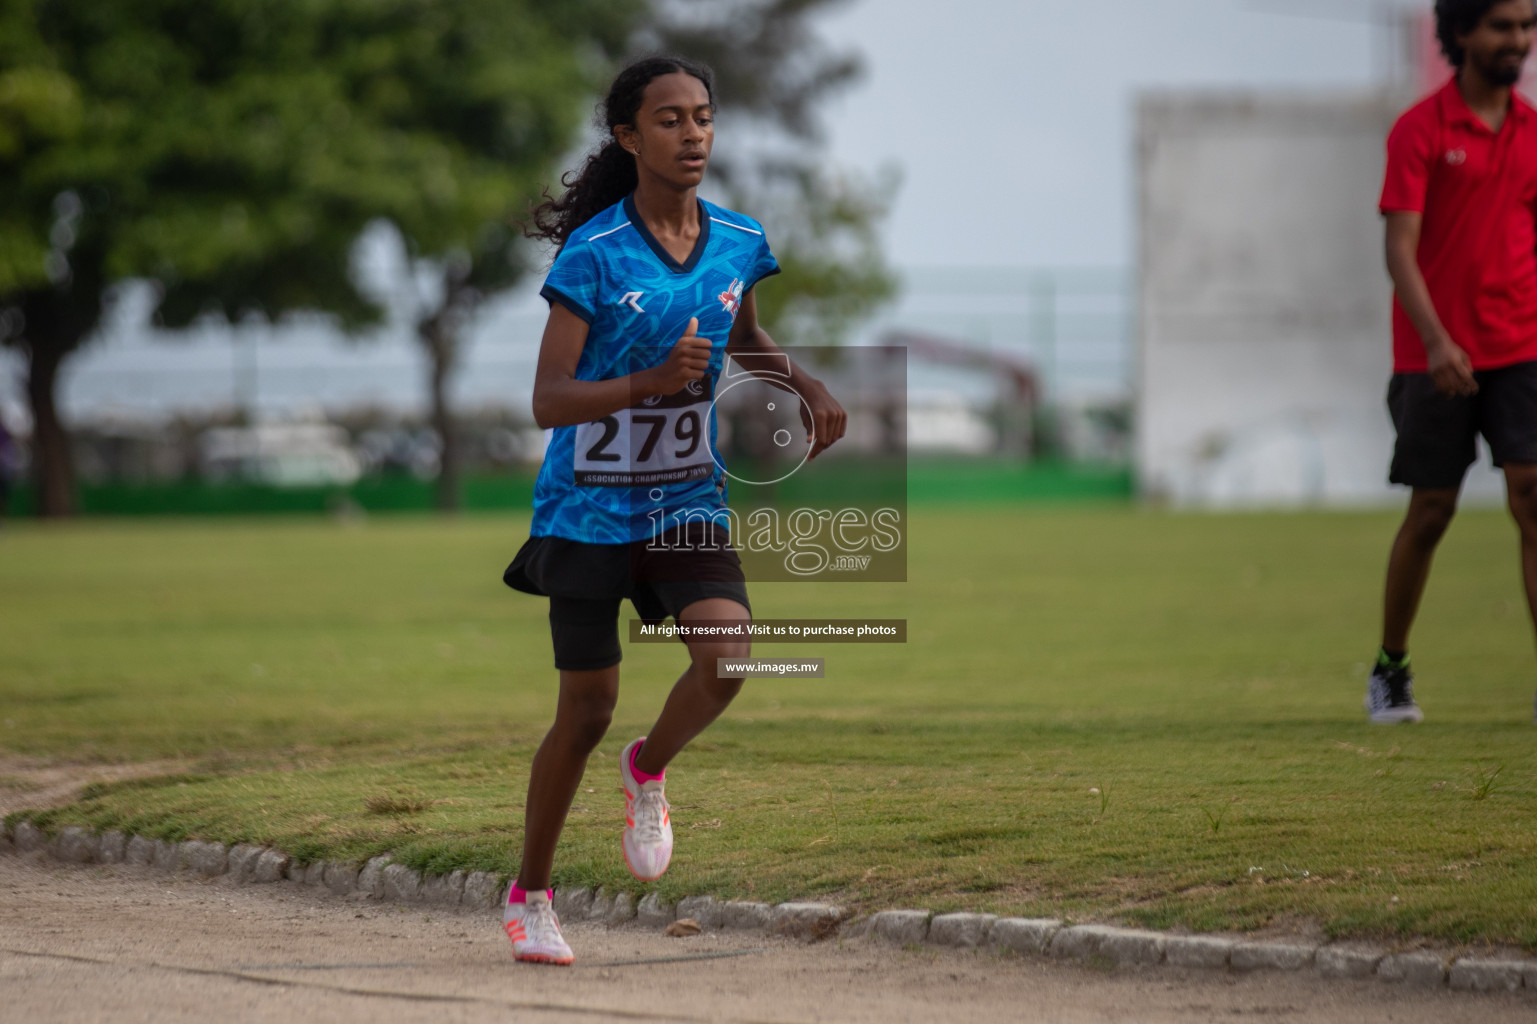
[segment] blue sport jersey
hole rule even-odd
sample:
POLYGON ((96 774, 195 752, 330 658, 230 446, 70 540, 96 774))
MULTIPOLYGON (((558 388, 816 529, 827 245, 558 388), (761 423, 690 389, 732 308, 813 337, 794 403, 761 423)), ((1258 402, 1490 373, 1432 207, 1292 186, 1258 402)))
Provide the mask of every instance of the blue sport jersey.
POLYGON ((700 233, 689 259, 679 264, 646 228, 630 197, 598 214, 572 234, 554 262, 541 293, 551 304, 559 303, 588 323, 589 331, 575 374, 577 380, 597 381, 621 377, 662 364, 693 318, 698 318, 697 335, 712 341, 707 375, 674 395, 650 398, 597 421, 554 429, 536 484, 531 534, 606 545, 643 539, 696 513, 710 517, 726 507, 726 475, 718 449, 713 401, 728 339, 744 295, 764 278, 780 271, 759 222, 700 199, 700 233))

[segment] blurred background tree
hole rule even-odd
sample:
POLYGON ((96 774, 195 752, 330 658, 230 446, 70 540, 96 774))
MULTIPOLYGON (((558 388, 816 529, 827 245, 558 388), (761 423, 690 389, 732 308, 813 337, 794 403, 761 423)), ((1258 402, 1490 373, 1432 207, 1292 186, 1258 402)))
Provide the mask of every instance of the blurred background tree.
POLYGON ((397 225, 413 257, 440 261, 444 285, 437 307, 421 315, 418 330, 432 357, 436 423, 451 438, 442 383, 452 367, 452 342, 472 297, 513 283, 519 272, 509 222, 575 138, 584 99, 596 86, 608 54, 620 49, 638 8, 631 0, 442 0, 117 0, 0 0, 0 331, 26 355, 38 509, 45 515, 68 514, 74 505, 69 442, 54 401, 60 365, 92 334, 112 284, 147 278, 158 290, 155 320, 176 328, 206 314, 273 319, 297 310, 320 311, 350 331, 378 322, 383 309, 359 288, 350 270, 354 244, 368 222, 382 217, 397 225))
POLYGON ((33 423, 32 462, 37 509, 44 515, 68 515, 75 503, 69 439, 55 403, 60 367, 92 335, 119 283, 147 279, 156 288, 156 324, 180 328, 205 315, 273 321, 295 311, 319 311, 350 332, 381 322, 386 305, 353 274, 355 246, 365 227, 382 219, 394 226, 408 259, 412 322, 427 357, 432 422, 441 443, 437 504, 450 509, 458 502, 458 461, 448 388, 467 328, 486 299, 515 285, 531 264, 516 226, 533 198, 570 162, 587 111, 622 52, 664 48, 690 53, 716 65, 727 118, 742 118, 716 168, 731 201, 768 223, 786 273, 762 298, 765 322, 794 342, 834 338, 891 290, 872 234, 889 191, 822 173, 817 158, 818 104, 855 77, 856 62, 819 46, 809 20, 835 0, 206 0, 0 0, 0 342, 24 352, 33 423))
POLYGON ((528 251, 517 225, 534 197, 539 196, 561 158, 578 140, 586 106, 643 10, 642 0, 443 0, 431 5, 405 0, 390 4, 356 0, 348 32, 368 58, 376 86, 368 99, 368 114, 403 137, 398 141, 424 159, 397 167, 380 166, 378 185, 391 193, 369 212, 393 225, 405 250, 405 293, 416 335, 427 358, 430 418, 441 445, 436 490, 439 509, 454 510, 460 503, 460 453, 449 391, 468 327, 485 300, 514 286, 529 269, 528 251))

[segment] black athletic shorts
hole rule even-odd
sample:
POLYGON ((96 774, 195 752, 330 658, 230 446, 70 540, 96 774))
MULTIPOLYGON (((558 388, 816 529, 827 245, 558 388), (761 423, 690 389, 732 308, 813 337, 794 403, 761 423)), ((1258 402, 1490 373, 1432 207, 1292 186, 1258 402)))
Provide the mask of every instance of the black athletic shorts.
POLYGON ((622 658, 617 622, 622 600, 630 600, 640 620, 653 623, 672 617, 700 599, 727 598, 750 610, 742 566, 725 530, 696 520, 688 523, 686 529, 669 531, 658 545, 647 539, 626 544, 591 544, 555 537, 530 537, 504 573, 504 582, 513 589, 550 598, 550 621, 557 669, 577 671, 603 669, 618 664, 622 658))
POLYGON ((1488 443, 1495 466, 1511 463, 1537 463, 1537 362, 1524 362, 1501 368, 1474 372, 1480 390, 1473 396, 1450 397, 1439 393, 1427 373, 1395 374, 1390 381, 1387 400, 1397 434, 1389 482, 1425 489, 1458 489, 1468 468, 1476 459, 1476 436, 1482 434, 1488 443))

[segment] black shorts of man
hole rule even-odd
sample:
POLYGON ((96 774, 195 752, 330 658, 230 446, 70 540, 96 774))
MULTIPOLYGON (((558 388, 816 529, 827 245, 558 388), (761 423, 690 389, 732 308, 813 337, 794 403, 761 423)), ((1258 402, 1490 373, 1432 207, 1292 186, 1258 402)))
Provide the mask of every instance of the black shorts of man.
POLYGON ((1386 219, 1386 259, 1395 290, 1393 333, 1395 369, 1387 399, 1397 434, 1389 480, 1413 488, 1408 511, 1394 543, 1386 580, 1382 645, 1368 684, 1365 706, 1373 723, 1419 722, 1423 716, 1413 694, 1407 642, 1436 548, 1454 514, 1462 480, 1475 458, 1476 437, 1481 433, 1505 476, 1509 507, 1520 529, 1522 570, 1528 601, 1537 621, 1537 219, 1537 112, 1513 90, 1532 44, 1537 15, 1533 0, 1437 0, 1437 36, 1456 73, 1446 86, 1405 113, 1391 131, 1381 210, 1386 219))

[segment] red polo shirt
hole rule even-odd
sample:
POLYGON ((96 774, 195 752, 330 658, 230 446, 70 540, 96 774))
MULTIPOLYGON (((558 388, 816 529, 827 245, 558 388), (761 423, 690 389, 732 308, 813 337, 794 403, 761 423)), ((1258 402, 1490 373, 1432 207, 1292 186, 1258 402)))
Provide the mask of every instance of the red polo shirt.
MULTIPOLYGON (((1454 80, 1403 114, 1388 137, 1385 182, 1380 203, 1381 212, 1409 211, 1423 214, 1417 258, 1438 315, 1455 342, 1470 353, 1474 369, 1491 369, 1537 358, 1537 113, 1518 95, 1513 95, 1510 111, 1496 134, 1469 109, 1454 80)), ((1393 312, 1394 372, 1426 372, 1426 354, 1418 333, 1395 297, 1393 312)))

